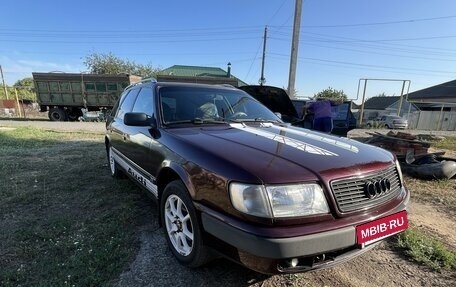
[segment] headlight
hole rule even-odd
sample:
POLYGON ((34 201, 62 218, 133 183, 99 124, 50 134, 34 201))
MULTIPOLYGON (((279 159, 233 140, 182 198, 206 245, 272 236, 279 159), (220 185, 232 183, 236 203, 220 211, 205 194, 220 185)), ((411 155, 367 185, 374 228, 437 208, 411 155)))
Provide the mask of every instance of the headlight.
POLYGON ((233 205, 238 211, 257 216, 271 218, 294 217, 319 214, 328 213, 329 209, 322 188, 317 184, 312 184, 281 185, 273 186, 253 185, 235 183, 230 184, 230 194, 233 205))
POLYGON ((318 184, 301 184, 297 185, 270 186, 266 187, 272 208, 274 217, 290 217, 311 215, 324 213, 328 213, 329 209, 322 189, 318 184))

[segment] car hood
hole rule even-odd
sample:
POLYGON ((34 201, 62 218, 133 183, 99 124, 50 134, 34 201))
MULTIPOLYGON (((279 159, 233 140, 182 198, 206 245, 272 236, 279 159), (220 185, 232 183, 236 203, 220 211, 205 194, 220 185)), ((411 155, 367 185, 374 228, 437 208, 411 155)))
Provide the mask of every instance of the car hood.
POLYGON ((327 182, 333 179, 357 175, 391 165, 394 161, 393 155, 385 150, 345 138, 333 136, 287 125, 267 123, 251 125, 237 123, 227 126, 209 126, 190 128, 168 129, 168 132, 184 146, 186 150, 193 148, 193 154, 200 154, 192 160, 203 168, 208 162, 213 162, 212 170, 217 169, 220 174, 232 179, 245 179, 254 177, 264 183, 275 183, 296 182, 306 180, 323 180, 327 182), (227 167, 224 172, 223 166, 227 167))
POLYGON ((260 102, 274 112, 278 112, 284 116, 287 116, 290 122, 296 120, 298 116, 297 112, 291 100, 287 94, 283 89, 271 86, 249 85, 238 87, 249 94, 260 102))

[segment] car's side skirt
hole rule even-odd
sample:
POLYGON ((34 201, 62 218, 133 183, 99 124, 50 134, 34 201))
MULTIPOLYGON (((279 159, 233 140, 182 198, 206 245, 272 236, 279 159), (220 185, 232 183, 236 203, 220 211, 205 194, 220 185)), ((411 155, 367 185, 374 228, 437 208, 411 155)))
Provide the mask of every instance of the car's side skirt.
POLYGON ((148 173, 130 160, 124 156, 116 149, 112 148, 114 160, 127 172, 129 176, 137 182, 144 188, 150 192, 156 197, 158 197, 158 189, 155 183, 156 182, 155 178, 148 173))

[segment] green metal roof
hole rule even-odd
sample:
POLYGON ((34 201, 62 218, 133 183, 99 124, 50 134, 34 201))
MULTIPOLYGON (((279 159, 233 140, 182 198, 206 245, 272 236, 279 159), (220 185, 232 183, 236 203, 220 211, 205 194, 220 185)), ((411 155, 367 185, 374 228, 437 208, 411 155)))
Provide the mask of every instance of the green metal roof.
POLYGON ((185 76, 205 76, 218 77, 222 76, 226 77, 227 76, 227 72, 220 68, 216 67, 191 66, 177 65, 175 65, 161 71, 160 74, 166 75, 185 76))
MULTIPOLYGON (((179 65, 174 65, 161 71, 159 74, 164 75, 182 76, 187 77, 228 77, 228 72, 220 68, 216 67, 193 66, 179 65)), ((231 74, 230 77, 238 80, 238 85, 241 86, 247 85, 247 84, 231 74)))

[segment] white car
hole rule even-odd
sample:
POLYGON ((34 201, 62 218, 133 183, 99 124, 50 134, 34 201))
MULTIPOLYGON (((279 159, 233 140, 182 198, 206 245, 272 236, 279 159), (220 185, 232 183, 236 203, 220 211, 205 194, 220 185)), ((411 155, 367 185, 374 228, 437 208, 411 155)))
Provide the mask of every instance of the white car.
POLYGON ((408 121, 405 119, 399 116, 393 115, 384 115, 379 120, 381 124, 382 125, 386 128, 393 129, 404 129, 408 128, 408 121))
POLYGON ((385 115, 380 117, 375 120, 371 120, 366 123, 366 127, 370 128, 372 127, 377 128, 381 128, 383 127, 391 129, 407 129, 408 127, 408 121, 399 116, 393 115, 385 115))

